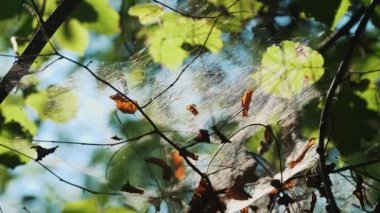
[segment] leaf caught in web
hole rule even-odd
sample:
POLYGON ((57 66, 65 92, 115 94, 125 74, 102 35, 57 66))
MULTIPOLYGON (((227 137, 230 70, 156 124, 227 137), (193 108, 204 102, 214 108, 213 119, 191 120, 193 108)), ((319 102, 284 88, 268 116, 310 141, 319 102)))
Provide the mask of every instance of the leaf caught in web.
POLYGON ((195 142, 203 142, 210 143, 210 137, 208 131, 204 129, 200 129, 197 135, 194 139, 195 142))
POLYGON ((222 144, 227 143, 231 143, 231 142, 218 128, 214 125, 213 127, 212 125, 212 130, 213 128, 214 132, 220 140, 222 144))
POLYGON ((212 191, 208 185, 207 187, 207 184, 205 180, 201 179, 196 189, 195 190, 191 200, 189 204, 190 208, 188 212, 194 213, 201 212, 216 212, 219 210, 224 211, 226 207, 223 201, 217 197, 217 192, 212 191))
POLYGON ((46 148, 36 145, 38 146, 32 146, 31 148, 35 149, 37 153, 37 158, 34 160, 39 161, 40 161, 45 157, 50 154, 55 152, 55 150, 60 146, 56 146, 51 148, 46 148))
POLYGON ((123 140, 122 139, 122 138, 116 135, 115 135, 110 138, 117 141, 123 140))
POLYGON ((294 168, 299 162, 303 160, 305 156, 307 151, 313 146, 316 144, 316 140, 317 139, 314 138, 310 139, 308 143, 302 152, 296 159, 292 160, 288 163, 288 165, 290 168, 294 168))
POLYGON ((128 180, 121 188, 121 191, 131 193, 140 194, 144 194, 144 190, 140 189, 129 184, 128 180))
POLYGON ((251 195, 247 192, 246 192, 244 188, 247 183, 252 183, 256 181, 257 181, 258 177, 255 175, 256 165, 254 165, 246 169, 245 171, 242 175, 236 176, 238 177, 234 180, 234 184, 227 190, 226 195, 227 199, 244 200, 251 198, 251 195))
POLYGON ((268 48, 267 49, 262 58, 259 69, 250 76, 257 82, 259 88, 268 93, 278 97, 287 98, 291 98, 299 94, 303 90, 311 86, 322 77, 324 70, 323 63, 324 65, 324 59, 318 52, 313 50, 304 44, 298 42, 284 41, 278 45, 274 45, 268 48))
POLYGON ((242 113, 243 111, 243 117, 248 117, 248 112, 250 104, 252 98, 253 90, 248 90, 246 91, 245 91, 241 99, 241 104, 243 109, 242 113))
POLYGON ((162 178, 167 181, 171 181, 170 180, 173 175, 173 172, 166 162, 163 159, 152 157, 145 159, 145 162, 153 164, 160 167, 161 168, 163 173, 162 174, 162 178))
POLYGON ((199 114, 199 112, 196 107, 198 107, 194 104, 191 104, 187 106, 187 110, 193 114, 195 116, 199 114))
POLYGON ((116 102, 116 108, 122 112, 126 114, 134 114, 137 110, 137 103, 136 101, 130 102, 132 101, 129 101, 119 94, 116 94, 109 97, 116 102))
POLYGON ((174 174, 177 179, 181 181, 182 180, 185 178, 185 166, 183 160, 184 159, 180 156, 178 151, 174 151, 171 153, 171 157, 174 163, 176 169, 174 174))

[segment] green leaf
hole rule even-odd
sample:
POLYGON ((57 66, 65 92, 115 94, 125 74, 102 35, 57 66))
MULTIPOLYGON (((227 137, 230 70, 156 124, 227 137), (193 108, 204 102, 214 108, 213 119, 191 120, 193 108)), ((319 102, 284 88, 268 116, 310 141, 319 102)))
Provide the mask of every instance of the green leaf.
POLYGON ((86 29, 82 27, 78 20, 74 19, 69 19, 68 21, 64 22, 62 26, 59 28, 54 36, 60 47, 77 53, 81 55, 83 55, 88 45, 89 41, 89 35, 86 29))
MULTIPOLYGON (((317 21, 325 23, 328 27, 332 27, 335 20, 340 14, 337 14, 343 12, 347 2, 343 3, 342 4, 342 0, 321 0, 317 1, 319 2, 308 0, 299 0, 299 2, 300 10, 305 12, 306 16, 315 18, 317 21), (339 7, 342 6, 342 8, 339 7)), ((344 1, 349 1, 347 0, 343 0, 344 1)))
POLYGON ((261 89, 275 96, 286 98, 291 98, 299 93, 304 89, 311 86, 320 79, 324 71, 323 65, 324 61, 322 55, 303 44, 298 42, 284 41, 279 45, 274 45, 268 48, 267 49, 262 58, 260 66, 256 72, 251 76, 257 83, 261 89))
POLYGON ((83 22, 96 22, 99 16, 97 12, 94 8, 90 3, 86 1, 82 1, 76 8, 73 12, 72 15, 72 17, 76 18, 78 21, 83 22))
POLYGON ((6 19, 11 18, 19 14, 24 10, 23 6, 24 0, 14 0, 10 2, 2 2, 2 3, 0 7, 0 20, 2 19, 6 19))
POLYGON ((350 1, 348 0, 341 0, 341 2, 337 11, 336 12, 333 22, 330 28, 332 30, 334 30, 336 26, 341 19, 347 12, 350 5, 350 1))
POLYGON ((105 211, 105 213, 132 213, 136 212, 136 211, 129 209, 125 207, 126 208, 120 208, 114 207, 112 208, 107 208, 105 211))
POLYGON ((21 160, 18 155, 12 152, 7 152, 0 154, 0 165, 2 165, 10 169, 13 169, 18 166, 21 165, 25 164, 25 162, 21 161, 21 160))
POLYGON ((91 199, 77 201, 66 204, 63 210, 63 213, 99 213, 100 211, 97 205, 97 202, 95 198, 89 198, 91 199))
POLYGON ((8 104, 1 108, 1 110, 3 115, 5 119, 5 123, 15 122, 19 123, 22 127, 32 135, 34 135, 37 131, 37 127, 35 123, 29 119, 24 109, 21 107, 17 105, 8 105, 8 104))
MULTIPOLYGON (((111 34, 120 33, 119 22, 120 18, 118 12, 113 8, 109 4, 109 0, 86 0, 84 4, 88 4, 87 5, 87 11, 91 11, 92 17, 77 16, 81 21, 81 25, 89 30, 94 31, 97 33, 110 35, 111 34), (96 19, 94 19, 94 13, 96 13, 96 19), (88 6, 91 5, 91 10, 88 6)), ((84 11, 78 10, 78 13, 83 13, 84 11)))
POLYGON ((189 54, 189 52, 183 48, 184 43, 193 46, 202 46, 210 32, 209 39, 205 46, 209 50, 214 53, 219 51, 223 47, 223 43, 221 39, 221 31, 215 27, 210 33, 212 25, 204 20, 195 20, 181 16, 175 13, 167 13, 162 16, 163 24, 160 26, 153 26, 140 32, 140 36, 145 35, 149 44, 149 52, 156 63, 160 63, 165 66, 173 70, 174 70, 180 66, 189 54))
POLYGON ((56 122, 65 122, 75 117, 78 107, 78 103, 77 98, 73 92, 65 88, 57 87, 52 87, 48 89, 34 94, 29 95, 26 100, 26 103, 34 108, 37 112, 41 120, 42 119, 50 119, 56 122))
POLYGON ((367 141, 371 141, 375 135, 379 132, 380 120, 378 112, 368 109, 366 100, 358 96, 345 84, 340 92, 338 100, 334 106, 334 110, 332 113, 332 139, 342 155, 346 156, 355 153, 364 151, 363 150, 362 144, 367 141))
POLYGON ((156 23, 160 21, 160 17, 163 13, 163 9, 159 6, 155 4, 139 4, 134 6, 133 6, 128 10, 129 15, 138 17, 139 20, 141 24, 146 25, 156 23))

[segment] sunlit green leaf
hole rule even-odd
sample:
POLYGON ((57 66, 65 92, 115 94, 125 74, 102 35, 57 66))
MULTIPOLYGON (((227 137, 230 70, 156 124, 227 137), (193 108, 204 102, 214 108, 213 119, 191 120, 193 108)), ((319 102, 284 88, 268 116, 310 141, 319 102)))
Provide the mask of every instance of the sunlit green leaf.
POLYGON ((62 26, 59 28, 54 37, 58 43, 60 47, 64 48, 65 49, 73 51, 79 54, 83 54, 87 47, 89 42, 89 35, 86 29, 82 27, 78 20, 74 19, 71 19, 66 22, 64 22, 62 26))
POLYGON ((335 30, 334 29, 343 16, 347 13, 348 10, 350 5, 350 1, 348 0, 341 0, 341 2, 338 9, 337 10, 335 14, 334 20, 330 28, 331 30, 335 30))
POLYGON ((48 89, 28 96, 26 102, 27 104, 31 106, 36 110, 38 114, 41 119, 50 119, 56 122, 65 122, 71 119, 76 115, 78 108, 78 103, 77 98, 73 92, 65 88, 56 87, 52 87, 48 89))
POLYGON ((109 0, 86 0, 86 3, 92 7, 92 12, 96 12, 96 18, 94 21, 90 20, 85 20, 81 19, 81 25, 86 28, 97 33, 106 34, 114 34, 119 32, 120 31, 119 26, 119 20, 120 18, 118 12, 109 4, 109 0))
POLYGON ((99 207, 97 206, 97 202, 95 198, 90 198, 90 199, 71 202, 65 205, 64 210, 63 208, 63 213, 99 213, 100 211, 99 207))
POLYGON ((29 119, 24 108, 21 107, 16 105, 5 105, 1 110, 3 115, 5 119, 5 123, 9 123, 9 122, 13 121, 17 122, 27 130, 32 135, 36 133, 37 129, 37 127, 35 123, 29 119))
POLYGON ((212 25, 204 20, 195 20, 181 16, 175 13, 167 13, 162 16, 163 24, 159 27, 154 27, 149 30, 146 30, 144 34, 147 38, 149 45, 149 51, 154 61, 162 64, 174 70, 183 63, 184 59, 190 54, 182 47, 185 43, 193 46, 200 46, 204 44, 208 35, 210 36, 205 46, 208 50, 215 53, 223 47, 223 43, 221 39, 221 30, 214 28, 210 34, 210 30, 212 25))
POLYGON ((269 93, 279 97, 290 98, 300 93, 304 89, 311 86, 320 79, 324 71, 323 65, 324 61, 322 55, 303 44, 298 42, 284 41, 280 44, 269 47, 263 55, 259 69, 251 76, 257 83, 257 87, 269 93))
POLYGON ((110 207, 112 208, 107 208, 105 211, 105 213, 133 213, 136 211, 126 208, 120 208, 112 207, 114 208, 110 207))
POLYGON ((137 16, 141 24, 147 25, 148 24, 156 23, 160 21, 160 17, 163 13, 163 11, 161 7, 157 5, 153 4, 139 4, 130 8, 128 12, 130 16, 137 16))

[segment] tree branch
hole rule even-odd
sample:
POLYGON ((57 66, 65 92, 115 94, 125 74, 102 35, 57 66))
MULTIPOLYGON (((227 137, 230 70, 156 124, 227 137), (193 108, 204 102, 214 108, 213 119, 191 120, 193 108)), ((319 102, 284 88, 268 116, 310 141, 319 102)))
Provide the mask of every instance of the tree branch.
POLYGON ((14 64, 11 68, 3 78, 0 83, 0 105, 13 89, 20 81, 23 76, 27 75, 31 66, 49 40, 59 27, 67 18, 74 9, 82 0, 64 0, 49 17, 44 23, 41 23, 37 31, 28 45, 21 55, 17 59, 14 64))
POLYGON ((319 127, 319 136, 318 149, 317 149, 319 156, 319 171, 322 177, 323 186, 325 191, 327 201, 330 212, 338 212, 340 211, 337 205, 333 194, 331 188, 331 184, 328 172, 325 169, 325 153, 324 140, 327 133, 327 124, 330 114, 336 91, 339 85, 343 79, 346 73, 353 54, 354 49, 359 41, 361 35, 365 30, 368 21, 376 6, 380 1, 380 0, 373 0, 365 12, 363 17, 360 22, 359 25, 354 34, 351 38, 348 48, 344 57, 338 69, 335 77, 332 82, 328 91, 323 109, 321 115, 319 127))
POLYGON ((334 45, 337 40, 343 36, 348 34, 350 30, 360 19, 363 15, 365 11, 365 9, 364 7, 360 7, 356 12, 357 13, 353 14, 348 22, 344 24, 345 25, 338 30, 333 33, 334 34, 320 43, 317 51, 322 54, 325 54, 327 50, 328 50, 334 45))

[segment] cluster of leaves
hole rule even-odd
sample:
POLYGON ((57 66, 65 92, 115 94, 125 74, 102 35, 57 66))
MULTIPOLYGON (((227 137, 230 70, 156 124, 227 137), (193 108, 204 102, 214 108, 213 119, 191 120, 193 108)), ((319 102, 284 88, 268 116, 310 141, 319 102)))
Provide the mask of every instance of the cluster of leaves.
MULTIPOLYGON (((216 152, 215 157, 224 146, 231 143, 231 137, 225 136, 229 129, 213 125, 211 129, 201 128, 190 144, 179 146, 163 134, 161 127, 157 127, 144 110, 148 105, 142 105, 119 92, 111 97, 116 103, 116 108, 129 116, 135 113, 143 113, 143 119, 127 119, 120 122, 127 141, 134 138, 138 143, 125 145, 112 155, 106 169, 106 177, 111 188, 142 197, 140 208, 147 208, 151 205, 158 211, 164 203, 170 208, 181 209, 188 204, 190 212, 209 212, 230 210, 230 200, 246 201, 238 205, 244 211, 261 209, 270 210, 277 204, 289 208, 299 200, 290 191, 298 185, 292 179, 294 174, 283 178, 283 173, 312 171, 303 177, 312 181, 307 187, 316 188, 322 197, 325 195, 321 174, 311 170, 311 164, 306 159, 315 143, 313 139, 285 166, 281 150, 294 150, 294 137, 307 141, 311 138, 318 137, 319 119, 324 102, 323 98, 330 85, 344 53, 343 48, 349 44, 350 29, 361 19, 355 15, 371 3, 366 0, 359 1, 349 0, 315 2, 304 0, 295 0, 286 2, 241 0, 218 0, 179 2, 174 7, 155 1, 150 3, 134 1, 122 1, 119 13, 104 0, 85 1, 81 3, 50 40, 52 45, 47 45, 41 54, 51 53, 57 56, 57 51, 67 50, 85 58, 95 54, 106 60, 119 60, 132 55, 139 57, 140 51, 145 45, 153 67, 156 63, 175 72, 190 56, 194 59, 206 52, 216 53, 238 41, 247 45, 254 42, 260 42, 262 55, 259 64, 250 77, 253 82, 250 90, 242 91, 241 107, 244 117, 256 116, 249 113, 253 93, 260 91, 272 97, 293 102, 307 98, 304 94, 313 94, 314 98, 300 109, 296 109, 297 115, 281 124, 277 122, 265 124, 263 129, 250 134, 245 143, 256 163, 245 168, 242 173, 231 173, 232 179, 223 187, 216 188, 211 175, 197 168, 194 163, 204 155, 216 152), (251 204, 258 199, 248 192, 251 185, 259 183, 266 174, 260 174, 259 167, 263 170, 269 170, 261 164, 264 158, 270 162, 269 166, 281 173, 281 178, 274 178, 263 191, 269 201, 265 207, 251 204), (91 52, 90 41, 104 35, 121 35, 108 38, 115 43, 109 51, 91 52), (295 37, 309 37, 310 43, 293 38, 295 37), (214 142, 210 135, 215 135, 218 142, 214 142), (217 148, 210 148, 212 144, 218 144, 217 148), (350 19, 346 24, 342 19, 350 19), (340 32, 349 24, 345 32, 340 32), (157 187, 151 190, 153 184, 157 187)), ((380 10, 378 7, 371 19, 372 26, 363 37, 354 55, 336 98, 328 127, 331 142, 327 147, 332 150, 337 149, 343 161, 328 159, 338 164, 345 162, 351 164, 373 159, 373 155, 379 152, 380 105, 377 38, 379 31, 380 10)), ((32 78, 20 83, 21 92, 10 96, 1 105, 1 137, 0 164, 8 168, 14 168, 30 159, 42 162, 44 157, 54 152, 57 147, 49 149, 34 145, 38 157, 27 159, 33 151, 30 142, 38 130, 38 125, 48 119, 57 122, 65 122, 75 117, 78 105, 76 96, 67 88, 52 86, 41 89, 37 78, 32 78), (38 118, 32 119, 24 109, 32 109, 38 118), (18 153, 20 140, 26 145, 18 153)), ((34 28, 41 25, 35 16, 39 14, 45 19, 59 4, 54 1, 37 1, 26 7, 28 12, 22 12, 23 1, 19 0, 0 8, 0 28, 9 34, 0 37, 0 49, 5 52, 13 48, 15 54, 20 54, 28 46, 34 28)), ((89 212, 102 212, 96 198, 89 199, 68 204, 64 209, 68 212, 76 212, 86 205, 89 212)), ((354 194, 359 200, 362 209, 368 208, 370 204, 365 204, 364 180, 357 175, 354 194)), ((371 177, 380 175, 378 165, 355 169, 358 174, 371 177)), ((190 104, 187 109, 195 116, 201 116, 196 104, 190 104)), ((188 142, 188 138, 178 133, 171 135, 177 141, 188 142)), ((40 70, 45 58, 39 58, 33 69, 40 70)), ((105 208, 105 212, 127 211, 120 208, 105 208)), ((314 195, 308 211, 313 211, 316 201, 314 195)), ((139 76, 150 75, 142 69, 136 69, 139 76)), ((379 193, 374 190, 370 194, 372 200, 379 193)), ((229 130, 239 131, 243 129, 238 125, 229 130)), ((186 66, 178 73, 178 79, 186 70, 186 66)), ((333 174, 334 169, 325 169, 333 174)), ((116 135, 113 139, 119 141, 116 135)))

